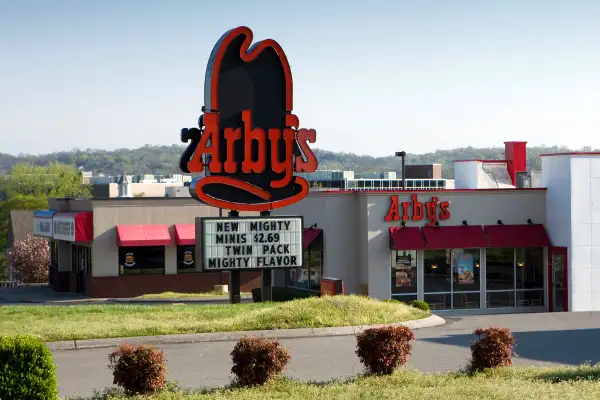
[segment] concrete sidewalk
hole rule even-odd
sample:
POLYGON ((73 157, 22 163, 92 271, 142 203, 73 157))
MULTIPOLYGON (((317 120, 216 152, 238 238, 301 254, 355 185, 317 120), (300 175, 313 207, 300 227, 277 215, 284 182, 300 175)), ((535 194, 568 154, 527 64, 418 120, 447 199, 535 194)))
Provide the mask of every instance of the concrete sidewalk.
MULTIPOLYGON (((290 329, 285 329, 254 331, 223 332, 190 334, 181 334, 153 336, 99 339, 48 342, 47 345, 52 351, 75 350, 118 347, 121 343, 154 345, 165 344, 176 344, 204 342, 236 341, 246 336, 256 336, 266 338, 283 339, 356 335, 366 329, 374 327, 385 326, 389 324, 381 325, 355 326, 320 328, 290 329)), ((447 323, 444 319, 435 315, 423 319, 408 321, 396 324, 406 326, 413 330, 438 326, 447 323)))

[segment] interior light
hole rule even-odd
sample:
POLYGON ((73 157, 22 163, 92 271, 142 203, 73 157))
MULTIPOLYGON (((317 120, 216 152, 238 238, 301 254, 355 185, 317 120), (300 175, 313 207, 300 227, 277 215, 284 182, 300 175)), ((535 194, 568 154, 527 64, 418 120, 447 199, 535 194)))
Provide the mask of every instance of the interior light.
POLYGON ((523 267, 524 265, 524 263, 523 262, 519 262, 516 264, 520 267, 523 267))
POLYGON ((437 265, 436 264, 432 264, 431 267, 433 269, 437 269, 437 265))
POLYGON ((478 264, 477 262, 475 265, 476 268, 479 268, 480 266, 479 262, 478 264))

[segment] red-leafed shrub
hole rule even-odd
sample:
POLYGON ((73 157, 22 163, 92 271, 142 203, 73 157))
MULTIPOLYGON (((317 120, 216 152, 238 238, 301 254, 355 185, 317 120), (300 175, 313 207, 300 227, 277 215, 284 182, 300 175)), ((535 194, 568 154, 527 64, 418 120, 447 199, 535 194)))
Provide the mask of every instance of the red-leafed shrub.
POLYGON ((231 372, 237 377, 237 383, 244 386, 261 385, 281 374, 287 365, 291 357, 288 350, 280 345, 278 341, 254 337, 244 337, 238 341, 231 354, 233 365, 231 372))
POLYGON ((109 355, 110 367, 113 372, 113 383, 123 388, 127 394, 131 395, 138 394, 148 394, 164 388, 166 383, 166 367, 163 352, 150 346, 143 345, 139 346, 124 344, 114 351, 109 355))
POLYGON ((406 364, 408 356, 411 354, 414 337, 414 333, 406 326, 388 326, 368 329, 357 335, 357 345, 356 354, 369 371, 374 374, 392 374, 397 367, 406 364))
POLYGON ((486 329, 478 329, 473 333, 479 337, 471 346, 471 361, 469 369, 473 372, 489 368, 508 366, 512 365, 512 357, 515 340, 513 335, 509 329, 505 328, 490 327, 486 329))

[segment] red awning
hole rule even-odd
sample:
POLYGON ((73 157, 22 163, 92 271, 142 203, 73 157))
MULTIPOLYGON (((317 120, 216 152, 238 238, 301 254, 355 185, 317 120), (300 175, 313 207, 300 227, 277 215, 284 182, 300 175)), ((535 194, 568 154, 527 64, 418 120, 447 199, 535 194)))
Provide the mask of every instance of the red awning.
POLYGON ((472 248, 482 248, 489 247, 489 243, 486 237, 482 226, 477 225, 473 226, 467 226, 461 225, 459 226, 442 226, 438 227, 432 226, 427 226, 423 228, 423 233, 425 240, 427 249, 449 249, 472 248))
POLYGON ((196 245, 195 234, 195 224, 175 224, 175 239, 177 245, 196 245))
POLYGON ((303 231, 303 249, 307 249, 318 236, 322 233, 322 229, 314 228, 305 228, 303 231))
POLYGON ((485 226, 485 231, 491 246, 496 248, 511 247, 550 247, 551 243, 543 224, 533 224, 531 225, 491 225, 485 226))
POLYGON ((390 248, 394 250, 420 250, 425 249, 425 243, 420 227, 390 227, 390 248))
POLYGON ((90 242, 94 240, 93 225, 93 212, 59 212, 52 215, 52 220, 53 224, 52 231, 52 236, 54 239, 72 242, 90 242))
POLYGON ((144 246, 167 246, 171 244, 171 238, 167 225, 118 225, 117 229, 118 245, 121 247, 144 246))

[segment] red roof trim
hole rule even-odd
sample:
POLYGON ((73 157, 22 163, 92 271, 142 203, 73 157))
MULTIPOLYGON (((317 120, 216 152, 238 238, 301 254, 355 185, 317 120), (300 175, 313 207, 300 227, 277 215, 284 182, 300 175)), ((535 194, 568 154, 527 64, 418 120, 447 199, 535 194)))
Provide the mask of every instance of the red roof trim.
POLYGON ((168 227, 167 225, 116 225, 118 246, 122 247, 145 246, 168 246, 172 242, 168 227))
POLYGON ((174 227, 176 244, 180 246, 189 245, 195 245, 196 243, 195 233, 196 229, 195 224, 175 224, 174 227))
POLYGON ((545 228, 542 224, 523 224, 521 225, 489 225, 485 226, 485 232, 492 247, 550 247, 551 243, 545 228))
POLYGON ((500 163, 505 164, 509 162, 506 160, 494 160, 474 159, 465 159, 463 160, 454 160, 453 163, 464 162, 478 162, 490 164, 493 163, 500 163))
POLYGON ((303 249, 307 249, 322 232, 322 229, 314 228, 304 228, 303 233, 303 249))
POLYGON ((402 193, 406 194, 419 193, 444 193, 442 194, 451 193, 462 193, 485 192, 501 192, 506 193, 507 191, 516 192, 543 191, 547 191, 547 188, 508 188, 504 189, 496 188, 487 188, 483 189, 441 189, 419 190, 413 190, 409 189, 403 190, 402 189, 396 190, 363 190, 359 191, 345 190, 322 190, 309 192, 309 196, 315 194, 341 195, 346 194, 354 194, 358 195, 365 194, 371 195, 372 194, 394 194, 396 195, 402 193))
POLYGON ((600 152, 565 152, 561 153, 550 153, 542 154, 538 155, 541 157, 560 156, 577 156, 596 155, 600 155, 600 152))
POLYGON ((389 231, 390 237, 390 248, 393 250, 422 250, 426 248, 425 242, 420 227, 390 227, 389 231))
POLYGON ((469 226, 458 225, 460 226, 442 226, 436 227, 427 226, 422 228, 423 235, 425 239, 427 249, 450 249, 473 248, 484 248, 490 246, 482 226, 478 225, 469 226))

